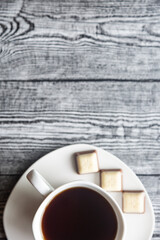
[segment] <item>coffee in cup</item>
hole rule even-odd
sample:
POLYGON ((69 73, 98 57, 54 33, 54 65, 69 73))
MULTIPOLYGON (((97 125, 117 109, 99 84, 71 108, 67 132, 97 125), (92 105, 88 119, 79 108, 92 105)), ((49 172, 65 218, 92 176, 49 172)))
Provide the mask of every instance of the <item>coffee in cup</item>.
POLYGON ((34 169, 28 172, 27 177, 31 183, 45 198, 39 207, 35 214, 32 224, 33 233, 35 240, 107 240, 123 240, 126 232, 125 221, 122 211, 114 199, 101 188, 94 183, 83 181, 74 181, 63 185, 55 189, 34 169))
POLYGON ((66 190, 55 196, 45 209, 42 219, 42 230, 43 236, 45 240, 91 240, 114 240, 117 232, 117 220, 116 215, 112 207, 106 199, 98 193, 90 189, 83 187, 75 187, 66 190))

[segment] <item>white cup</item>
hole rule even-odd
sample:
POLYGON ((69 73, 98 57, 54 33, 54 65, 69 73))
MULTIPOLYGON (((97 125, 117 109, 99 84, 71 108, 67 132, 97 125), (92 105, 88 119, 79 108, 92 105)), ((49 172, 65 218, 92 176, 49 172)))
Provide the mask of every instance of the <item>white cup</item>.
POLYGON ((124 238, 126 230, 126 226, 124 217, 122 212, 120 208, 114 199, 102 189, 102 188, 95 184, 88 182, 80 180, 81 181, 75 181, 65 184, 61 186, 56 189, 53 189, 51 185, 35 170, 32 170, 27 174, 27 178, 30 182, 45 198, 44 200, 39 207, 35 214, 32 224, 33 233, 35 240, 44 240, 44 239, 41 226, 43 214, 44 214, 46 208, 51 201, 59 194, 65 190, 70 189, 76 187, 81 187, 85 188, 90 189, 98 193, 105 198, 112 207, 115 213, 117 218, 118 226, 117 232, 115 240, 124 240, 124 238))

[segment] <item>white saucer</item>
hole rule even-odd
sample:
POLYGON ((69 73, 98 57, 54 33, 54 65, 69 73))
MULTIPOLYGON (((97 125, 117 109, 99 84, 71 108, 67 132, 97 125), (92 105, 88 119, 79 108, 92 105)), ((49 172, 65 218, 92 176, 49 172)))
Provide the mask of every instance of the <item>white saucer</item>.
MULTIPOLYGON (((125 217, 127 225, 127 232, 125 240, 147 240, 151 239, 153 233, 155 220, 152 205, 148 195, 143 185, 131 169, 116 157, 104 150, 90 145, 82 144, 76 144, 61 148, 46 155, 33 164, 22 176, 14 188, 7 202, 4 212, 3 221, 6 235, 9 240, 34 240, 32 232, 32 220, 35 213, 43 198, 26 179, 26 174, 33 168, 39 171, 52 186, 56 188, 65 183, 78 179, 90 181, 99 185, 99 173, 80 175, 77 174, 75 169, 75 160, 73 155, 75 152, 84 151, 92 149, 96 149, 98 152, 100 168, 119 168, 123 170, 123 190, 144 190, 146 194, 146 209, 144 214, 125 214, 125 217)), ((114 197, 121 207, 122 201, 122 193, 112 193, 111 195, 114 197)))

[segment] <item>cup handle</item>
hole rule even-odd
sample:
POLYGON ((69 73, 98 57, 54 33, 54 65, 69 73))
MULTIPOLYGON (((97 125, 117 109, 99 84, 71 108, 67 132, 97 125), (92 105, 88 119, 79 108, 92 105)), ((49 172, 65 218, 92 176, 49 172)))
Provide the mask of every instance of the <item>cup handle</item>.
POLYGON ((29 181, 39 193, 45 197, 47 196, 54 190, 52 186, 41 176, 39 172, 33 169, 26 175, 28 176, 26 176, 29 181))

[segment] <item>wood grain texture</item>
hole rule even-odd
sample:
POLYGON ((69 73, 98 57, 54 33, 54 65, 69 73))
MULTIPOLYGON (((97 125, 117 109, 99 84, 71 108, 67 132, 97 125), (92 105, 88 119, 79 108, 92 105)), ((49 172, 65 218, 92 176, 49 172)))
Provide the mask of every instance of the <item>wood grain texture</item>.
MULTIPOLYGON (((1 108, 0 117, 0 142, 1 156, 0 175, 2 182, 6 180, 1 196, 3 200, 1 204, 1 213, 7 197, 13 184, 17 181, 17 177, 21 175, 32 163, 45 154, 55 149, 69 144, 80 143, 89 143, 103 148, 115 154, 133 169, 138 175, 148 191, 153 202, 156 218, 156 226, 153 239, 160 239, 160 204, 159 206, 160 198, 160 177, 159 172, 160 168, 159 153, 159 136, 160 114, 160 82, 156 82, 110 81, 107 82, 103 81, 45 81, 0 81, 0 104, 1 108)), ((5 235, 0 229, 2 239, 5 235)))
POLYGON ((93 79, 116 79, 158 80, 160 75, 160 2, 156 0, 141 0, 119 1, 115 0, 109 1, 99 0, 91 1, 92 0, 82 1, 77 0, 61 1, 57 0, 53 1, 49 0, 45 1, 37 0, 8 0, 0 2, 0 79, 5 80, 50 79, 80 79, 84 80, 93 79))
MULTIPOLYGON (((142 181, 151 195, 156 214, 156 227, 153 239, 158 239, 160 235, 159 228, 159 200, 160 196, 159 191, 159 171, 160 167, 159 156, 159 140, 160 100, 159 88, 160 83, 114 82, 47 82, 41 81, 35 82, 27 82, 5 81, 0 83, 0 104, 1 108, 0 117, 0 137, 1 159, 0 172, 3 179, 2 184, 6 181, 4 185, 4 191, 2 195, 1 214, 6 200, 6 199, 13 185, 18 179, 10 174, 21 174, 33 162, 48 152, 62 146, 79 142, 84 142, 94 144, 110 151, 121 158, 126 163, 137 173, 140 175, 142 181)), ((3 231, 0 230, 1 236, 4 237, 3 231)))
POLYGON ((0 240, 5 240, 2 224, 2 214, 8 195, 22 173, 34 162, 45 154, 51 151, 69 144, 80 143, 89 143, 103 148, 116 155, 136 172, 145 186, 152 200, 156 218, 156 225, 153 237, 154 240, 160 240, 160 106, 160 0, 130 0, 124 1, 110 0, 88 0, 84 1, 76 0, 61 1, 57 0, 7 0, 0 2, 0 240))
POLYGON ((160 83, 152 83, 120 82, 28 82, 5 81, 0 83, 0 96, 2 108, 0 114, 0 141, 1 155, 3 159, 3 164, 0 168, 1 173, 15 174, 22 173, 28 165, 44 154, 59 147, 80 142, 93 144, 112 152, 119 157, 125 162, 138 174, 159 174, 160 164, 159 158, 160 134, 160 83))

